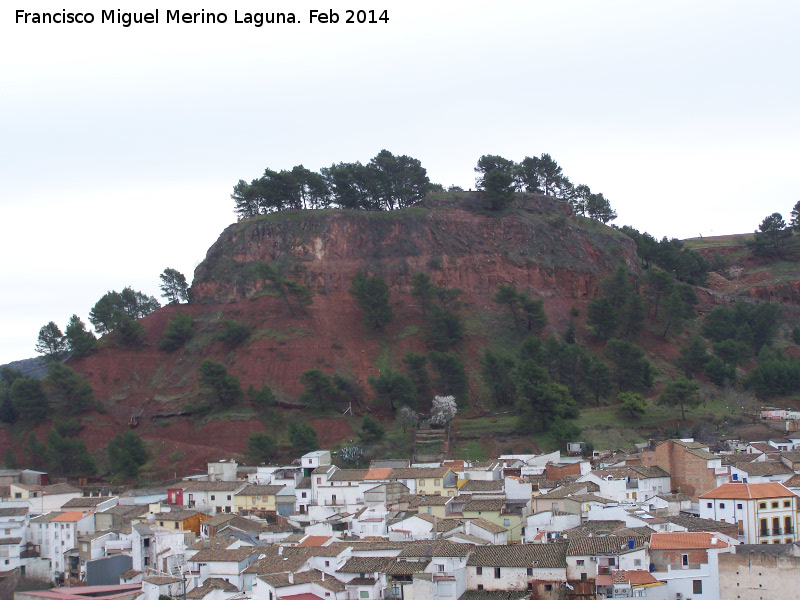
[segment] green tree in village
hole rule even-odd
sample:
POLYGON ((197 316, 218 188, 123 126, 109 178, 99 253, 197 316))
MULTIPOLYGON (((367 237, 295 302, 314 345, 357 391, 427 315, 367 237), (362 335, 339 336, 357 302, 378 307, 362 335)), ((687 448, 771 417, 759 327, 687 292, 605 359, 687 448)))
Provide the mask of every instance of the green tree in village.
POLYGON ((498 407, 513 406, 516 400, 516 385, 513 376, 514 369, 516 364, 512 358, 486 349, 480 359, 482 379, 489 389, 493 400, 498 407))
POLYGON ((662 405, 681 408, 681 420, 685 422, 685 409, 695 407, 700 404, 699 389, 699 384, 695 381, 691 381, 685 378, 680 378, 668 384, 658 399, 658 403, 662 405))
POLYGON ((434 383, 434 390, 437 395, 447 396, 451 395, 455 397, 458 405, 462 407, 466 406, 468 401, 468 382, 461 359, 455 354, 450 352, 429 351, 428 358, 436 376, 434 383))
POLYGON ((417 272, 411 279, 411 294, 419 299, 422 310, 422 315, 426 316, 426 308, 428 304, 436 295, 436 286, 431 283, 430 276, 422 272, 417 272))
POLYGON ((208 360, 204 360, 200 365, 198 369, 199 374, 198 381, 201 387, 209 397, 220 404, 225 406, 229 406, 238 402, 242 399, 243 395, 238 377, 232 374, 228 374, 227 369, 223 364, 208 360))
POLYGON ((10 388, 10 397, 18 413, 21 420, 34 424, 41 422, 47 417, 49 408, 49 402, 44 389, 40 381, 29 377, 20 377, 15 379, 10 388))
POLYGON ((652 387, 654 374, 652 365, 647 359, 643 350, 630 342, 622 340, 609 340, 604 352, 610 363, 613 371, 613 377, 619 392, 630 391, 638 391, 652 387))
POLYGON ((375 392, 380 400, 388 401, 392 411, 396 411, 400 406, 408 406, 415 408, 417 404, 417 389, 411 378, 399 372, 389 368, 382 370, 378 377, 369 377, 368 382, 375 392))
POLYGON ((299 397, 300 401, 320 408, 324 407, 340 399, 339 390, 335 387, 330 376, 326 375, 318 369, 311 369, 301 373, 300 382, 304 385, 305 390, 299 397))
POLYGON ((289 442, 295 451, 305 453, 319 449, 319 444, 316 432, 310 424, 300 421, 290 421, 287 428, 289 442))
POLYGON ((55 428, 51 428, 47 436, 47 455, 49 467, 55 474, 66 477, 72 477, 80 475, 93 475, 96 471, 96 466, 84 443, 78 439, 62 437, 55 428))
POLYGON ((413 383, 416 390, 417 398, 430 396, 430 381, 427 369, 427 355, 419 353, 407 352, 403 358, 402 361, 405 366, 406 373, 413 383))
POLYGON ((137 476, 140 468, 148 461, 148 455, 144 443, 139 436, 135 434, 132 430, 128 429, 110 441, 107 450, 110 468, 116 473, 120 473, 129 478, 133 478, 137 476))
POLYGON ((194 335, 193 322, 191 316, 185 313, 177 311, 173 318, 168 321, 167 326, 159 343, 159 347, 167 352, 171 352, 177 349, 186 343, 194 335))
POLYGON ((362 442, 366 444, 371 444, 379 442, 384 438, 385 430, 378 422, 375 418, 368 414, 367 414, 362 418, 361 429, 359 433, 359 437, 362 442))
POLYGON ((277 443, 274 437, 262 432, 255 432, 250 434, 247 441, 247 448, 245 454, 251 462, 257 464, 269 462, 277 454, 277 443))
POLYGON ((632 418, 639 418, 644 415, 647 409, 647 404, 644 398, 640 393, 634 392, 623 392, 617 395, 617 398, 619 405, 618 407, 620 411, 629 413, 632 418))
POLYGON ((381 278, 368 276, 362 271, 358 271, 353 277, 349 291, 358 306, 362 309, 364 322, 367 327, 376 330, 381 329, 392 320, 392 309, 389 303, 390 295, 387 283, 381 278))
POLYGON ((95 406, 93 390, 88 381, 69 367, 61 363, 49 363, 47 376, 42 380, 50 394, 50 400, 55 407, 70 415, 79 414, 88 410, 95 406))

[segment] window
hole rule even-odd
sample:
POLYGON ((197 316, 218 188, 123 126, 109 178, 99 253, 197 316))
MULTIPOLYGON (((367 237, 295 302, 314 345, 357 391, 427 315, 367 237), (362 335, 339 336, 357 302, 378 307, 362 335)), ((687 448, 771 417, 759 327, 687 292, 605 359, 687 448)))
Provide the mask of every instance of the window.
POLYGON ((14 495, 15 500, 16 499, 20 499, 22 496, 22 494, 18 492, 17 491, 14 495))
POLYGON ((330 566, 330 562, 331 561, 327 560, 325 562, 325 567, 329 567, 330 566))
POLYGON ((777 508, 779 507, 779 503, 778 501, 774 501, 772 502, 771 503, 771 508, 777 508))
POLYGON ((533 576, 533 570, 530 566, 528 569, 527 567, 527 576, 533 576))
POLYGON ((302 492, 301 497, 303 498, 307 498, 307 492, 302 492))
POLYGON ((215 501, 215 495, 211 495, 210 498, 211 501, 215 501))
POLYGON ((766 502, 760 502, 759 504, 759 508, 762 509, 766 509, 766 502))
POLYGON ((533 586, 532 582, 528 582, 527 584, 527 588, 530 592, 531 591, 533 590, 533 586))
POLYGON ((427 507, 427 512, 428 514, 432 514, 432 507, 427 507))
POLYGON ((425 485, 425 481, 424 479, 420 479, 418 483, 419 486, 423 486, 425 485))
POLYGON ((583 581, 587 580, 588 576, 586 572, 582 572, 581 575, 581 580, 583 581))
POLYGON ((637 567, 641 567, 642 563, 641 559, 634 559, 634 566, 637 567))
POLYGON ((510 525, 510 520, 507 518, 505 518, 503 523, 506 527, 510 525))
POLYGON ((232 498, 232 496, 231 495, 227 495, 227 499, 229 502, 232 498))
POLYGON ((693 594, 701 594, 703 593, 702 588, 702 580, 693 580, 693 594))
POLYGON ((688 566, 689 564, 689 559, 688 554, 683 554, 682 557, 682 565, 684 566, 688 566))
POLYGON ((445 565, 443 564, 438 564, 437 567, 439 572, 444 572, 445 568, 445 565))
POLYGON ((485 588, 484 587, 482 584, 478 584, 477 586, 477 590, 480 591, 481 591, 485 588))
POLYGON ((577 566, 584 566, 585 564, 585 560, 583 559, 578 559, 576 562, 577 566))
POLYGON ((712 508, 713 506, 714 505, 710 502, 707 503, 707 508, 712 508))
POLYGON ((786 500, 783 502, 783 506, 785 507, 789 507, 791 506, 791 502, 790 500, 786 500))
POLYGON ((501 569, 500 567, 496 567, 494 570, 494 578, 496 579, 500 579, 501 577, 501 569))
POLYGON ((725 503, 720 503, 719 507, 720 509, 724 509, 725 507, 725 503))
POLYGON ((742 510, 743 508, 743 504, 741 503, 737 503, 737 508, 738 510, 742 510))
POLYGON ((441 482, 439 479, 435 479, 434 481, 434 485, 437 486, 438 486, 442 483, 441 482))
POLYGON ((179 529, 179 522, 175 521, 177 522, 174 522, 174 529, 179 529))
POLYGON ((476 575, 482 575, 482 567, 478 566, 480 567, 476 567, 476 575))
POLYGON ((361 591, 360 592, 360 598, 369 598, 369 591, 363 590, 361 591))
POLYGON ((551 585, 553 584, 545 584, 544 589, 545 587, 545 591, 552 591, 553 586, 551 585))

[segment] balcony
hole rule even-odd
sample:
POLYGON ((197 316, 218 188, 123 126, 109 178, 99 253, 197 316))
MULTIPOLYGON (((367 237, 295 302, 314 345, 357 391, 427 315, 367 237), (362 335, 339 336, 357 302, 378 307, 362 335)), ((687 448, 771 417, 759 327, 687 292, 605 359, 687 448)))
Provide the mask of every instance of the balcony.
POLYGON ((773 528, 772 533, 772 535, 782 535, 782 530, 779 526, 778 528, 773 528))

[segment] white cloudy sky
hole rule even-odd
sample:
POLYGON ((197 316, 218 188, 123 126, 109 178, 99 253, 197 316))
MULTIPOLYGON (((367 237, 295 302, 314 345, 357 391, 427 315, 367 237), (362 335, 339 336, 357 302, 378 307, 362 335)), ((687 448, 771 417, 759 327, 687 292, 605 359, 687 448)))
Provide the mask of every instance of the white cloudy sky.
MULTIPOLYGON (((162 3, 159 25, 25 25, 15 23, 14 8, 6 7, 0 18, 0 363, 32 356, 39 328, 52 319, 63 328, 73 312, 87 319, 89 309, 104 292, 129 285, 158 296, 158 274, 168 265, 190 275, 223 228, 235 219, 229 195, 235 181, 258 177, 266 166, 285 169, 300 163, 314 170, 338 161, 366 161, 383 148, 420 158, 434 182, 474 186, 473 166, 480 154, 495 153, 514 159, 549 152, 573 181, 603 192, 620 215, 618 221, 661 236, 682 237, 749 232, 771 211, 787 215, 800 196, 800 80, 798 76, 800 4, 794 1, 679 0, 646 3, 640 0, 436 1, 307 2, 292 0, 193 3, 177 0, 162 3), (310 25, 308 9, 388 9, 388 25, 310 25), (294 10, 301 24, 256 28, 232 23, 234 11, 294 10), (231 18, 226 25, 163 24, 167 9, 226 11, 231 18)), ((116 4, 68 1, 24 2, 27 11, 95 11, 113 6, 126 10, 153 10, 159 3, 121 0, 116 4)))

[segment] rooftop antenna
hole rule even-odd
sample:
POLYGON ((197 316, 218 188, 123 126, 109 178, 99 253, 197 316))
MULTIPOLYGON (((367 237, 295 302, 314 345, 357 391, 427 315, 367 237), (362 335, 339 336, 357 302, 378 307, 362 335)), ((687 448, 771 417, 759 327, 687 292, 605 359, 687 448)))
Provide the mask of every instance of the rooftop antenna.
POLYGON ((352 401, 349 401, 348 408, 343 412, 343 416, 349 414, 353 415, 352 406, 352 401))

